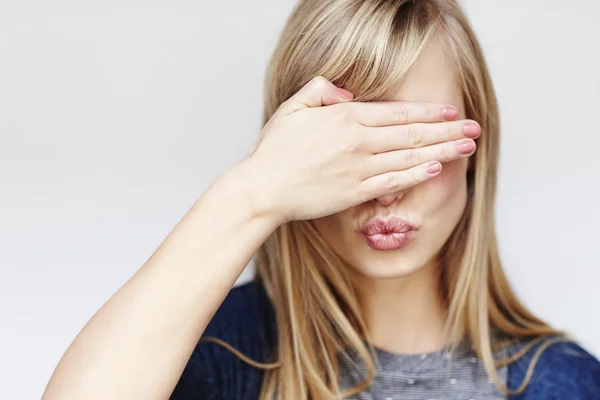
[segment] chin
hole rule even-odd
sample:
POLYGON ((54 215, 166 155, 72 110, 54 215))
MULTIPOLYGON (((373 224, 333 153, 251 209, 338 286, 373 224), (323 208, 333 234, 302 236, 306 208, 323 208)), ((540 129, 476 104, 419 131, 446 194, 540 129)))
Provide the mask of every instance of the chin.
POLYGON ((364 277, 375 279, 391 279, 409 276, 423 269, 424 266, 428 264, 429 258, 420 252, 418 248, 411 246, 416 244, 414 242, 398 250, 381 251, 373 250, 369 246, 365 245, 358 246, 344 258, 350 265, 355 273, 364 277))

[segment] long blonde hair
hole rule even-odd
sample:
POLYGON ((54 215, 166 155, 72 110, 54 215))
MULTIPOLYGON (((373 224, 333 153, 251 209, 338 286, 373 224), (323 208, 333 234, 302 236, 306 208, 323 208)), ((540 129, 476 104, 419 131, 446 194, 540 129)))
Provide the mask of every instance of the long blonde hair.
MULTIPOLYGON (((520 393, 526 386, 541 352, 562 334, 529 312, 511 290, 501 265, 495 233, 494 209, 499 143, 499 117, 497 101, 482 51, 464 13, 455 0, 305 0, 299 2, 288 19, 267 69, 265 84, 264 125, 279 106, 315 76, 320 75, 355 94, 355 101, 387 100, 392 98, 406 72, 435 33, 442 31, 458 66, 457 78, 462 87, 467 118, 479 121, 483 133, 477 141, 474 169, 468 173, 468 199, 463 216, 440 253, 441 266, 440 279, 448 309, 448 327, 451 332, 465 332, 497 388, 507 393, 520 393), (511 363, 542 339, 547 341, 537 349, 521 386, 512 392, 501 382, 496 368, 511 363), (532 339, 521 351, 507 359, 494 360, 493 349, 499 345, 490 333, 493 328, 515 339, 532 339)), ((323 241, 311 221, 292 221, 277 228, 256 253, 257 279, 265 288, 274 306, 278 333, 274 364, 266 365, 248 361, 266 370, 260 399, 278 397, 286 399, 333 399, 356 393, 369 385, 374 376, 375 367, 368 333, 357 298, 357 292, 348 273, 349 266, 323 241), (369 375, 364 383, 343 394, 338 386, 338 355, 347 355, 350 348, 364 360, 369 375)))

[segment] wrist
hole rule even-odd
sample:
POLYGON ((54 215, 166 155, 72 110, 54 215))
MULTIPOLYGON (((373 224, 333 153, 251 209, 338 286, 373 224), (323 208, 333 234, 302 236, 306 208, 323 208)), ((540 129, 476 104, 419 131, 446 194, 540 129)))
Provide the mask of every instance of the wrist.
POLYGON ((229 169, 219 178, 220 182, 230 194, 244 209, 250 219, 267 221, 268 224, 272 225, 273 230, 285 222, 286 222, 284 213, 280 209, 275 195, 264 186, 262 176, 260 170, 251 159, 247 157, 229 169))

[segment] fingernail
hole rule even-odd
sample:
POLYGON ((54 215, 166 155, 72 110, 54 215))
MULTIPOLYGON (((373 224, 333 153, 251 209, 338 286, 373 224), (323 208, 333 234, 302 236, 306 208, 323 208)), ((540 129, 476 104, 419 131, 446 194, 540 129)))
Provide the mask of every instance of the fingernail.
POLYGON ((451 120, 457 117, 458 115, 458 110, 453 106, 446 106, 443 110, 442 112, 443 118, 447 120, 451 120))
POLYGON ((351 99, 353 98, 353 94, 350 92, 342 88, 338 87, 336 87, 336 89, 340 96, 346 99, 351 99))
POLYGON ((463 125, 463 132, 464 136, 468 137, 473 139, 479 137, 480 133, 481 133, 481 129, 478 123, 471 121, 467 122, 463 125))
POLYGON ((433 174, 434 174, 440 171, 441 168, 441 164, 440 163, 436 161, 433 161, 428 164, 427 169, 426 169, 428 173, 433 174))
POLYGON ((469 154, 475 149, 475 145, 473 141, 468 139, 463 141, 462 141, 457 144, 458 151, 462 154, 469 154))

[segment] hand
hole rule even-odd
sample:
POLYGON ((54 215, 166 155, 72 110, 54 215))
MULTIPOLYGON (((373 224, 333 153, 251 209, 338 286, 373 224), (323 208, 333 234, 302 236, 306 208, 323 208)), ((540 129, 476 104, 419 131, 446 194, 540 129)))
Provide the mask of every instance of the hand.
POLYGON ((465 120, 454 121, 457 115, 456 108, 442 104, 400 101, 384 102, 351 102, 351 98, 342 98, 335 85, 318 75, 280 106, 262 130, 244 160, 240 164, 243 174, 242 180, 249 200, 257 213, 273 213, 279 223, 295 220, 314 219, 335 213, 367 201, 411 187, 439 174, 442 163, 469 156, 475 151, 475 142, 471 139, 479 135, 480 127, 475 121, 476 132, 466 139, 463 130, 465 120), (467 143, 462 152, 457 144, 467 143))

